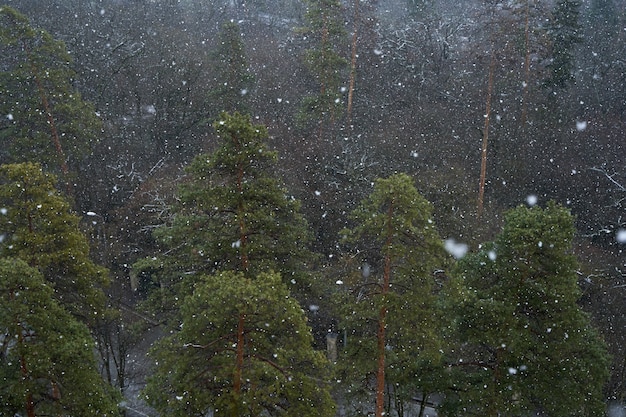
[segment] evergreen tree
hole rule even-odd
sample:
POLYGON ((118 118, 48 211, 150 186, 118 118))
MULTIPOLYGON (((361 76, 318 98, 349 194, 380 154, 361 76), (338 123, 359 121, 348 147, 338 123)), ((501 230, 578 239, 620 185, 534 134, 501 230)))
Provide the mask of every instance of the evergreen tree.
POLYGON ((211 105, 218 110, 216 116, 221 112, 244 112, 248 111, 247 105, 253 78, 249 70, 244 46, 239 27, 235 22, 230 21, 223 24, 219 35, 218 46, 213 55, 216 63, 216 88, 210 92, 211 105))
POLYGON ((58 304, 53 296, 53 290, 38 270, 19 259, 2 257, 0 261, 0 382, 0 414, 8 416, 24 415, 29 417, 49 415, 96 416, 119 416, 117 405, 103 380, 99 376, 93 353, 94 346, 86 326, 79 322, 58 304))
POLYGON ((0 206, 2 210, 0 217, 0 229, 4 235, 0 242, 0 256, 18 258, 40 271, 54 290, 55 298, 71 313, 89 323, 104 312, 105 300, 101 286, 107 283, 108 278, 105 270, 92 262, 89 258, 89 248, 87 239, 80 230, 78 217, 71 213, 68 202, 54 189, 55 177, 43 172, 41 165, 33 163, 20 163, 0 166, 0 206))
POLYGON ((339 115, 342 103, 341 94, 342 73, 347 67, 347 62, 339 52, 340 45, 345 42, 344 38, 345 34, 341 17, 341 3, 337 0, 307 0, 307 11, 305 17, 307 25, 303 30, 312 46, 305 53, 304 60, 315 79, 319 88, 319 93, 306 97, 303 101, 299 117, 303 121, 314 121, 319 127, 319 134, 321 140, 324 135, 324 125, 334 125, 339 115))
POLYGON ((525 415, 539 411, 551 416, 604 416, 603 388, 608 376, 608 360, 605 346, 598 333, 591 325, 590 318, 576 303, 581 294, 577 282, 577 262, 571 251, 574 232, 572 215, 565 209, 552 203, 546 209, 519 207, 507 213, 504 228, 493 244, 487 245, 477 254, 465 257, 459 264, 457 276, 465 290, 465 301, 455 308, 455 317, 458 322, 462 345, 458 362, 452 365, 462 376, 451 398, 458 398, 457 404, 471 415, 493 416, 502 415, 525 415))
POLYGON ((81 156, 87 153, 101 132, 101 123, 91 105, 83 100, 72 84, 74 76, 69 55, 62 43, 53 39, 47 31, 31 28, 27 18, 10 7, 2 6, 0 10, 0 54, 3 58, 0 74, 0 112, 3 116, 0 122, 0 137, 5 144, 3 148, 2 162, 38 161, 48 169, 67 174, 72 162, 77 166, 81 156))
POLYGON ((575 61, 574 52, 575 45, 583 41, 581 40, 579 18, 581 4, 579 0, 558 0, 548 27, 548 33, 552 41, 552 59, 548 67, 549 75, 545 85, 552 89, 563 89, 574 80, 573 74, 575 61))
POLYGON ((135 267, 136 274, 147 275, 158 281, 161 291, 154 294, 174 298, 161 304, 176 309, 176 299, 181 300, 189 293, 196 276, 227 270, 238 271, 250 276, 271 270, 279 271, 290 288, 304 295, 310 283, 306 265, 315 258, 307 247, 311 239, 306 222, 299 212, 299 202, 288 195, 273 173, 278 155, 268 149, 263 140, 267 138, 265 126, 253 124, 249 116, 223 113, 214 126, 222 141, 222 146, 213 153, 196 157, 187 170, 189 177, 180 190, 179 201, 172 224, 154 232, 164 245, 168 256, 159 256, 139 262, 135 267))
MULTIPOLYGON (((432 366, 440 360, 440 317, 437 312, 437 288, 436 273, 445 263, 445 254, 442 243, 431 219, 431 206, 416 190, 410 177, 405 174, 397 174, 385 179, 377 180, 373 191, 351 215, 354 227, 343 231, 346 241, 353 245, 356 256, 367 266, 360 279, 349 284, 349 299, 345 301, 345 321, 343 325, 348 335, 346 357, 343 361, 349 376, 345 380, 370 385, 375 379, 376 405, 376 416, 384 415, 385 393, 388 386, 393 386, 397 394, 403 391, 407 394, 403 401, 428 388, 419 385, 429 378, 421 367, 432 366), (416 391, 408 393, 407 383, 416 391)), ((358 387, 350 387, 354 391, 358 391, 358 387)))
POLYGON ((193 295, 186 298, 182 306, 182 325, 179 331, 160 342, 151 352, 157 364, 156 373, 150 378, 145 392, 148 402, 164 415, 176 417, 213 415, 234 417, 263 415, 308 417, 333 415, 333 403, 328 392, 328 365, 322 354, 313 350, 311 333, 299 304, 289 296, 289 292, 277 273, 262 273, 254 277, 238 272, 226 271, 202 278, 195 287, 193 295))

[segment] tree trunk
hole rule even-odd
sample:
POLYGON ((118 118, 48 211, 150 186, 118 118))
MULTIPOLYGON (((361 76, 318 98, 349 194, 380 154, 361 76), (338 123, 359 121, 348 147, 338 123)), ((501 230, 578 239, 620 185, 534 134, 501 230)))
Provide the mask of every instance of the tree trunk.
POLYGON ((484 204, 484 199, 486 176, 487 157, 488 141, 488 137, 490 121, 491 106, 495 65, 495 48, 492 41, 491 50, 491 55, 489 69, 488 81, 485 116, 481 154, 481 168, 479 186, 479 191, 477 211, 477 216, 479 220, 482 215, 484 204))
POLYGON ((357 50, 358 31, 359 11, 359 0, 354 0, 354 25, 352 41, 351 56, 351 61, 349 85, 348 95, 347 114, 347 125, 352 131, 352 111, 354 90, 356 74, 357 50))
POLYGON ((388 208, 387 217, 388 226, 387 237, 385 248, 386 252, 385 256, 382 289, 382 305, 379 312, 379 316, 377 336, 378 363, 377 368, 376 406, 375 417, 381 417, 384 415, 385 372, 386 360, 385 354, 386 342, 386 319, 388 311, 386 304, 386 297, 390 287, 391 261, 391 250, 393 234, 392 226, 392 222, 394 206, 393 201, 391 201, 388 208))

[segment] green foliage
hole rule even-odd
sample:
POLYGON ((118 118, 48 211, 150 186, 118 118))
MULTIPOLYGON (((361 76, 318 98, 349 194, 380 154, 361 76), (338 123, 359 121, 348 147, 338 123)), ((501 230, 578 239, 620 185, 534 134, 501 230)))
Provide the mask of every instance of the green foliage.
POLYGON ((209 93, 212 101, 212 106, 218 109, 218 111, 234 112, 236 111, 243 112, 247 111, 247 99, 253 82, 245 52, 245 47, 241 37, 239 26, 234 22, 230 21, 223 24, 219 34, 218 47, 213 53, 215 62, 217 62, 216 81, 217 87, 209 93))
MULTIPOLYGON (((268 137, 264 126, 253 124, 248 116, 224 113, 214 125, 223 145, 212 154, 197 156, 187 169, 189 180, 180 187, 180 204, 176 209, 174 219, 170 226, 162 228, 155 233, 167 248, 167 256, 158 256, 136 265, 135 270, 151 273, 166 294, 173 294, 181 301, 191 290, 193 281, 198 275, 223 270, 240 271, 254 276, 260 272, 272 270, 279 271, 290 286, 297 291, 307 292, 310 284, 306 265, 315 259, 307 247, 311 239, 307 224, 299 212, 299 202, 288 195, 275 176, 276 153, 267 149, 263 141, 268 137)), ((172 307, 176 302, 163 303, 172 307)))
POLYGON ((350 216, 355 226, 342 232, 346 243, 350 245, 355 256, 367 267, 360 277, 347 278, 348 293, 340 303, 343 320, 341 324, 347 331, 347 352, 340 365, 355 383, 368 382, 363 376, 376 374, 379 341, 378 328, 381 320, 385 320, 385 341, 386 383, 394 386, 395 394, 407 400, 420 391, 433 389, 435 381, 429 381, 432 369, 440 360, 442 318, 438 311, 437 274, 446 263, 445 251, 431 217, 432 207, 415 189, 412 178, 405 174, 397 174, 388 178, 377 180, 373 191, 350 216), (383 308, 387 311, 386 317, 380 317, 383 308))
POLYGON ((525 414, 541 410, 552 416, 601 416, 604 412, 602 390, 608 376, 608 360, 604 343, 591 325, 589 317, 576 304, 580 294, 577 282, 577 263, 571 249, 574 232, 572 215, 565 209, 552 203, 544 209, 520 207, 507 213, 503 230, 494 243, 486 246, 479 253, 465 258, 459 263, 456 274, 465 287, 465 301, 455 308, 462 346, 455 368, 460 372, 456 391, 461 405, 477 415, 525 414))
POLYGON ((250 279, 240 272, 223 272, 200 279, 194 289, 193 295, 184 300, 182 308, 182 325, 179 331, 159 342, 152 352, 157 368, 155 374, 150 378, 145 392, 147 400, 165 416, 204 416, 213 411, 215 416, 257 416, 261 415, 284 416, 328 416, 333 414, 333 404, 326 385, 328 378, 328 364, 322 354, 311 349, 312 337, 303 312, 296 301, 289 296, 289 292, 277 273, 263 273, 250 279))
POLYGON ((574 53, 575 45, 583 41, 580 34, 579 13, 581 2, 578 0, 560 0, 556 3, 552 18, 549 24, 548 33, 552 41, 552 60, 549 65, 549 76, 545 84, 552 89, 563 89, 574 80, 573 74, 575 62, 574 53))
POLYGON ((4 236, 0 244, 0 256, 17 258, 38 269, 47 281, 54 289, 56 299, 73 314, 89 322, 103 312, 105 304, 104 295, 100 287, 108 282, 107 271, 93 263, 89 258, 89 248, 87 239, 80 230, 78 217, 71 213, 68 202, 54 189, 55 177, 43 172, 40 164, 30 163, 4 165, 0 167, 0 228, 4 236))
POLYGON ((335 121, 340 113, 341 105, 341 93, 340 89, 343 78, 343 73, 347 66, 347 62, 339 52, 341 45, 345 43, 345 32, 341 16, 341 3, 336 0, 307 0, 307 11, 305 17, 307 26, 301 30, 306 35, 311 47, 305 51, 304 61, 319 86, 319 93, 304 98, 298 118, 302 124, 310 120, 322 124, 335 121))
POLYGON ((0 415, 26 415, 119 416, 117 406, 106 385, 99 376, 93 353, 94 346, 86 326, 75 319, 57 303, 53 296, 53 290, 38 270, 29 266, 24 260, 2 257, 0 261, 0 381, 0 415))
POLYGON ((81 157, 89 152, 101 133, 101 123, 91 105, 83 100, 73 85, 74 73, 71 67, 71 60, 63 43, 55 40, 46 31, 32 28, 26 17, 9 7, 3 5, 0 9, 0 55, 2 59, 2 69, 0 73, 0 139, 4 142, 2 162, 38 161, 50 170, 63 170, 68 161, 78 163, 81 157))

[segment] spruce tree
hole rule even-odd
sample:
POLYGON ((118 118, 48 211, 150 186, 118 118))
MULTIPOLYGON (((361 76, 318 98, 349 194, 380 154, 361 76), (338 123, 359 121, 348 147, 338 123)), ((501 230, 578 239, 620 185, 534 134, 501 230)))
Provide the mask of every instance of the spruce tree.
POLYGON ((416 190, 410 177, 405 174, 397 174, 388 178, 377 180, 372 193, 350 216, 354 226, 342 232, 353 253, 366 267, 360 278, 348 283, 348 297, 344 302, 344 321, 341 325, 346 329, 347 337, 346 357, 341 360, 347 374, 346 380, 353 384, 352 391, 363 391, 357 384, 374 385, 376 416, 385 415, 385 397, 388 386, 394 386, 395 394, 403 392, 408 396, 400 400, 407 400, 417 393, 429 389, 421 383, 429 379, 424 368, 436 365, 440 359, 439 351, 442 341, 439 336, 441 322, 437 307, 437 272, 446 262, 444 249, 431 217, 432 207, 416 190), (411 384, 412 392, 408 389, 407 384, 411 384))
POLYGON ((147 401, 164 415, 175 417, 208 415, 236 417, 269 415, 274 416, 312 417, 333 415, 333 403, 328 390, 328 364, 322 353, 313 350, 311 333, 300 305, 292 297, 278 274, 265 272, 253 277, 240 272, 224 271, 201 279, 194 288, 194 293, 185 299, 182 306, 182 325, 179 331, 159 342, 152 352, 157 367, 145 391, 147 401))
POLYGON ((94 320, 103 313, 105 306, 105 297, 101 287, 108 282, 106 270, 92 262, 89 257, 89 247, 87 239, 79 227, 79 218, 71 212, 69 202, 53 187, 56 180, 54 176, 43 172, 41 165, 33 163, 20 163, 0 166, 0 229, 3 234, 0 243, 0 256, 21 259, 34 268, 38 269, 54 290, 56 300, 73 314, 88 323, 93 324, 94 320))
POLYGON ((52 288, 39 271, 20 259, 1 257, 0 265, 0 414, 8 416, 21 415, 31 417, 49 415, 91 416, 95 417, 120 415, 111 392, 99 375, 93 352, 94 347, 87 327, 72 316, 55 300, 52 288))
POLYGON ((90 151, 102 129, 100 122, 93 107, 83 99, 72 83, 75 75, 71 67, 71 59, 63 43, 54 40, 48 32, 31 27, 26 17, 10 7, 0 6, 0 54, 3 58, 0 73, 0 137, 5 145, 1 159, 2 163, 33 161, 39 162, 48 170, 67 174, 72 166, 77 167, 81 157, 90 151))
POLYGON ((537 207, 517 207, 506 214, 504 229, 492 244, 485 245, 479 253, 464 258, 459 264, 456 274, 464 291, 465 301, 456 306, 454 312, 459 328, 461 346, 456 362, 450 368, 459 372, 458 385, 448 399, 457 398, 457 405, 474 415, 494 416, 501 415, 526 415, 540 411, 551 416, 604 416, 603 388, 608 376, 608 361, 605 344, 591 323, 590 318, 576 303, 581 294, 577 281, 578 264, 572 252, 572 241, 574 234, 573 218, 567 210, 552 203, 544 209, 537 207))

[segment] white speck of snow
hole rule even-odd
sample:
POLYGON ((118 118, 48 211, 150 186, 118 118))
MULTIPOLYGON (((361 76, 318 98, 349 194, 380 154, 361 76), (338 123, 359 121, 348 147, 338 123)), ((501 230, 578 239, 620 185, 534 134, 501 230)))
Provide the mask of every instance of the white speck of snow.
POLYGON ((461 243, 452 238, 448 238, 450 239, 446 239, 444 246, 446 251, 450 254, 457 259, 463 258, 467 253, 469 248, 467 244, 461 243))
POLYGON ((232 249, 233 248, 240 248, 241 244, 241 241, 239 240, 236 241, 231 244, 232 249))
POLYGON ((103 16, 104 16, 105 12, 106 13, 105 9, 100 9, 100 15, 103 16))
POLYGON ((348 90, 347 89, 345 86, 342 86, 340 89, 341 92, 344 93, 348 90))
POLYGON ((311 304, 310 306, 309 304, 309 309, 311 312, 315 312, 319 311, 320 308, 319 305, 311 304))
POLYGON ((6 215, 8 211, 7 208, 0 208, 0 214, 5 215, 6 215))
POLYGON ((341 280, 337 280, 336 283, 338 285, 343 285, 343 281, 341 280))
POLYGON ((280 103, 281 103, 283 99, 281 98, 277 98, 277 102, 280 103))
POLYGON ((292 279, 290 280, 291 284, 296 284, 296 280, 294 279, 292 279))
POLYGON ((182 396, 176 396, 176 398, 178 401, 182 401, 184 397, 182 396))
POLYGON ((247 94, 248 92, 248 90, 246 89, 242 89, 240 92, 240 93, 242 96, 247 94))
POLYGON ((97 216, 97 213, 93 212, 94 211, 90 211, 86 212, 86 215, 89 216, 97 216))
POLYGON ((552 329, 553 328, 548 327, 550 328, 547 328, 546 332, 549 333, 551 333, 552 329))
POLYGON ((541 241, 538 242, 538 246, 539 248, 543 247, 543 242, 541 241))
POLYGON ((495 251, 494 250, 490 250, 488 253, 488 257, 491 261, 495 261, 497 257, 497 255, 495 251))
MULTIPOLYGON (((626 229, 622 228, 616 231, 616 240, 617 242, 622 244, 626 244, 626 229)), ((1 213, 6 214, 6 209, 2 209, 5 210, 5 211, 1 213)))
POLYGON ((12 121, 13 119, 13 115, 11 114, 7 114, 6 117, 8 120, 12 121))
POLYGON ((374 54, 379 56, 383 54, 383 51, 380 49, 377 48, 373 50, 373 52, 374 54))
POLYGON ((585 130, 586 130, 587 126, 588 126, 588 122, 583 120, 584 121, 577 121, 576 123, 576 127, 577 131, 581 132, 585 130))
POLYGON ((571 171, 571 175, 575 175, 579 172, 575 169, 572 169, 571 171))
POLYGON ((526 199, 527 204, 530 206, 534 206, 537 204, 538 200, 538 199, 537 195, 533 195, 535 194, 531 195, 528 195, 526 199))
POLYGON ((316 196, 320 196, 321 194, 321 192, 317 190, 314 192, 316 196))
POLYGON ((518 371, 517 369, 513 367, 509 367, 508 369, 508 373, 511 375, 516 375, 518 371))
POLYGON ((417 158, 419 155, 417 151, 413 150, 410 155, 414 158, 417 158))

